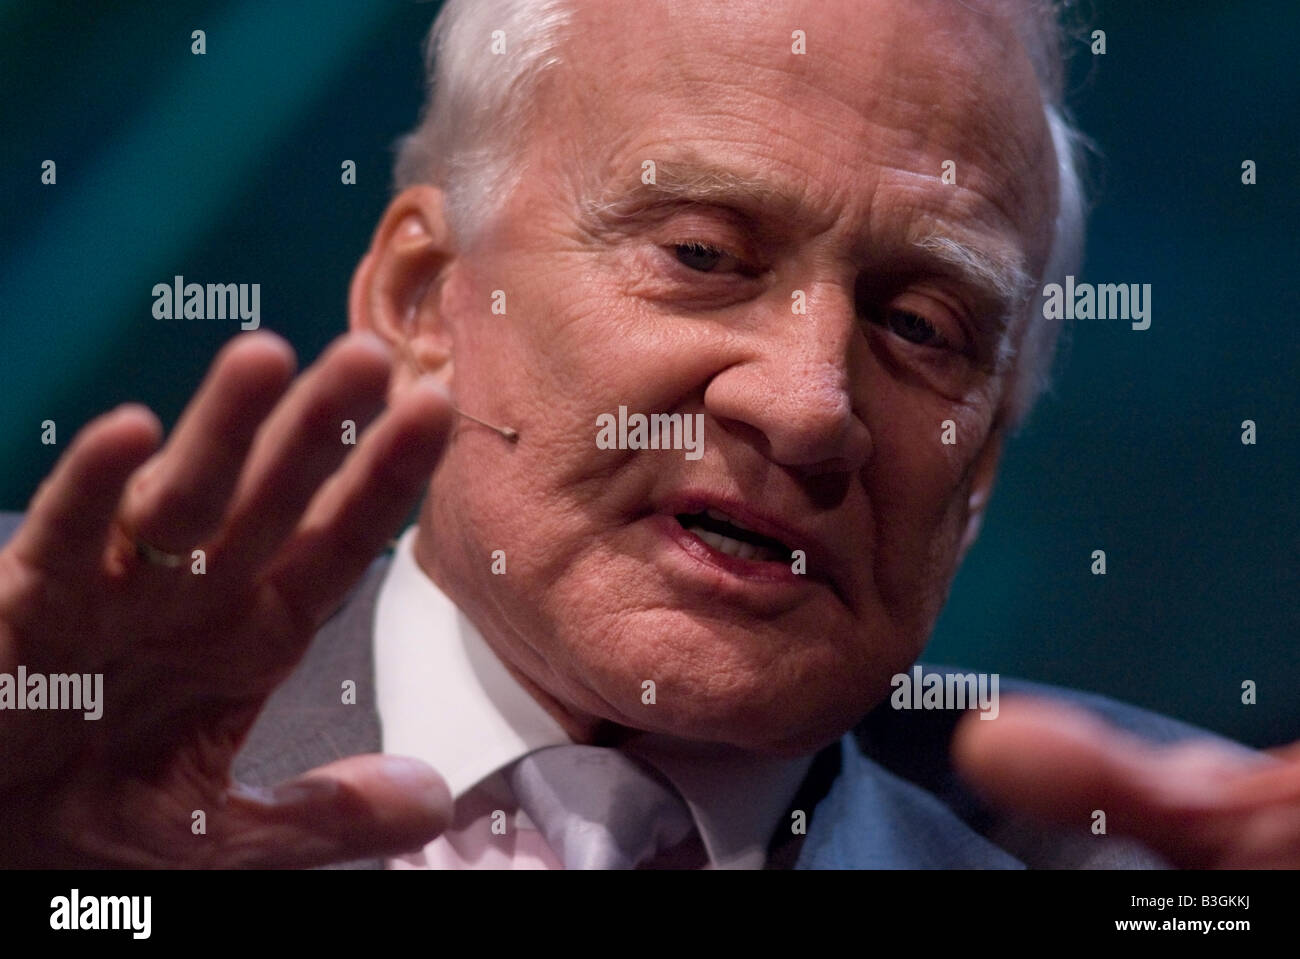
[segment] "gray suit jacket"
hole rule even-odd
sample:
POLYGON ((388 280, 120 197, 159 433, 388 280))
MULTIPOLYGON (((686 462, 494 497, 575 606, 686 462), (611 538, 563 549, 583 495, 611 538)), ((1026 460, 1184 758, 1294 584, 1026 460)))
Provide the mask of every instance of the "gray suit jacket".
MULTIPOLYGON (((1161 861, 1142 847, 1120 838, 1049 830, 985 807, 954 774, 948 759, 949 740, 960 714, 953 710, 895 711, 885 702, 836 743, 819 753, 792 809, 812 810, 806 836, 790 836, 783 822, 770 847, 770 868, 1161 868, 1161 861)), ((347 755, 382 751, 381 730, 376 706, 372 656, 373 611, 389 559, 376 560, 317 636, 297 669, 269 700, 236 759, 235 778, 253 785, 271 785, 347 755), (356 704, 342 703, 343 681, 356 682, 356 704)), ((1056 697, 1090 709, 1112 723, 1159 743, 1209 735, 1177 721, 1091 694, 1003 679, 1000 690, 1056 697)), ((0 544, 10 536, 21 516, 0 513, 0 544)), ((380 867, 380 860, 366 860, 347 867, 380 867)))

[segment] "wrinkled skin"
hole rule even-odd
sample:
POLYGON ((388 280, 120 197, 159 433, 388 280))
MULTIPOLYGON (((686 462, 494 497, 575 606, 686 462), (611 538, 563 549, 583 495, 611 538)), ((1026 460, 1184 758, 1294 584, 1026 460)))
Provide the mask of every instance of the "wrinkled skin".
MULTIPOLYGON (((963 244, 1006 272, 1041 272, 1056 202, 1055 165, 1031 68, 1005 21, 941 0, 839 0, 663 4, 584 0, 562 63, 543 83, 510 191, 495 216, 457 237, 436 186, 412 187, 393 199, 352 282, 348 337, 294 383, 291 351, 269 333, 240 336, 221 355, 165 447, 155 417, 139 407, 119 409, 83 429, 34 499, 22 528, 0 553, 0 671, 104 672, 104 719, 37 711, 1 715, 0 822, 3 865, 303 866, 406 851, 446 827, 450 797, 433 769, 393 757, 350 757, 269 792, 231 784, 230 764, 258 710, 429 483, 415 553, 424 570, 468 613, 512 673, 579 741, 614 742, 634 728, 776 754, 802 754, 834 739, 887 693, 889 678, 919 656, 988 499, 1001 446, 1011 372, 998 362, 1007 298, 938 255, 927 237, 963 244), (806 575, 777 562, 734 564, 695 544, 673 517, 706 504, 745 519, 807 557, 806 575), (596 448, 596 417, 618 409, 704 415, 705 455, 596 448), (208 556, 205 576, 143 562, 131 537, 183 556, 200 544, 208 556), (520 429, 517 445, 452 415, 443 387, 474 415, 520 429), (355 450, 338 442, 342 420, 376 421, 355 450), (658 164, 657 191, 640 188, 644 160, 658 164), (506 550, 508 575, 490 574, 494 549, 506 550), (808 54, 790 53, 792 30, 806 31, 808 54), (504 316, 489 310, 496 289, 508 297, 504 316), (643 681, 656 682, 656 704, 642 702, 643 681), (957 183, 939 179, 951 159, 957 183), (201 808, 207 833, 190 829, 201 808), (939 441, 948 420, 957 442, 939 441)), ((1295 761, 1244 759, 1203 746, 1156 754, 1056 707, 1004 705, 999 720, 962 726, 955 758, 992 800, 1072 823, 1105 800, 1116 829, 1144 837, 1178 865, 1294 865, 1300 853, 1295 761)))

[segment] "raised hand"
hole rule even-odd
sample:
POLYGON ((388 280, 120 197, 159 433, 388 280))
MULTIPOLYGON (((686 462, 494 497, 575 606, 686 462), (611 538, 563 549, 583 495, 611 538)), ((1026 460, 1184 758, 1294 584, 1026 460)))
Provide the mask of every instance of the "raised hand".
POLYGON ((418 499, 439 457, 452 414, 440 385, 424 379, 385 406, 391 361, 385 344, 369 336, 345 336, 295 382, 293 350, 271 333, 238 336, 221 352, 163 450, 158 420, 143 406, 122 406, 85 427, 38 491, 19 530, 0 553, 0 672, 103 674, 102 718, 88 721, 80 711, 0 710, 0 866, 309 866, 417 848, 441 831, 451 815, 447 789, 433 770, 415 761, 373 755, 340 760, 266 793, 240 789, 229 781, 232 761, 264 701, 300 660, 316 630, 389 540, 418 499), (196 836, 190 827, 194 811, 204 811, 207 833, 196 836), (359 442, 343 443, 343 421, 355 421, 359 442), (193 573, 196 548, 203 550, 203 574, 193 573))
POLYGON ((1162 747, 1143 742, 1078 709, 1028 698, 1006 699, 993 723, 964 716, 953 739, 955 764, 989 801, 1054 823, 1086 827, 1094 810, 1105 811, 1108 832, 1128 835, 1145 843, 1178 868, 1300 868, 1300 743, 1263 755, 1233 748, 1209 739, 1162 747))

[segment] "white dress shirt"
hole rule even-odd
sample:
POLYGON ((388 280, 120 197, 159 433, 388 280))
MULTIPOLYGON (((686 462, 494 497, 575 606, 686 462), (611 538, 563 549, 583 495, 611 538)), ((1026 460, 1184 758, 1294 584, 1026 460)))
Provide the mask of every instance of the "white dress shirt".
MULTIPOLYGON (((534 750, 572 741, 556 720, 511 676, 476 628, 418 565, 413 550, 415 527, 401 537, 377 599, 374 648, 378 706, 384 752, 416 757, 428 763, 445 778, 456 806, 452 827, 419 852, 390 861, 394 868, 559 868, 558 862, 513 799, 501 771, 534 750)), ((762 868, 767 845, 808 771, 813 756, 790 759, 762 757, 727 746, 689 742, 655 734, 642 734, 629 741, 628 749, 649 760, 678 788, 695 820, 712 868, 762 868)))

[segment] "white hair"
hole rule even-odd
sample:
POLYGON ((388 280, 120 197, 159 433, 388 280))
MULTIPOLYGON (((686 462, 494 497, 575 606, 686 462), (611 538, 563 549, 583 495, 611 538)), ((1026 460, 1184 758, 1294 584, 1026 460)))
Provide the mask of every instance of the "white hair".
POLYGON ((561 28, 571 20, 570 0, 447 0, 432 26, 425 43, 426 100, 418 127, 399 141, 394 180, 398 190, 419 183, 435 183, 444 190, 447 215, 454 232, 462 242, 480 228, 515 186, 514 156, 536 116, 530 108, 542 74, 560 62, 561 28), (493 42, 505 47, 501 54, 492 53, 493 42))
MULTIPOLYGON (((531 106, 543 75, 562 61, 562 41, 573 14, 571 0, 447 0, 434 22, 425 43, 426 100, 418 126, 399 141, 394 182, 398 190, 419 183, 435 183, 444 190, 449 225, 464 244, 487 223, 516 185, 518 173, 513 161, 537 117, 531 106), (493 54, 493 42, 505 50, 493 54), (496 61, 486 66, 485 54, 496 61)), ((1060 15, 1071 0, 1009 0, 1014 26, 1035 70, 1057 161, 1058 201, 1052 244, 1041 282, 1060 282, 1068 274, 1077 272, 1082 260, 1088 204, 1082 173, 1090 142, 1074 127, 1063 101, 1065 33, 1060 15)), ((1019 425, 1047 386, 1061 324, 1032 315, 1039 298, 1031 292, 1019 303, 1010 341, 1009 357, 1017 367, 1004 403, 1009 427, 1019 425)), ((992 0, 1003 7, 1008 0, 992 0)))

